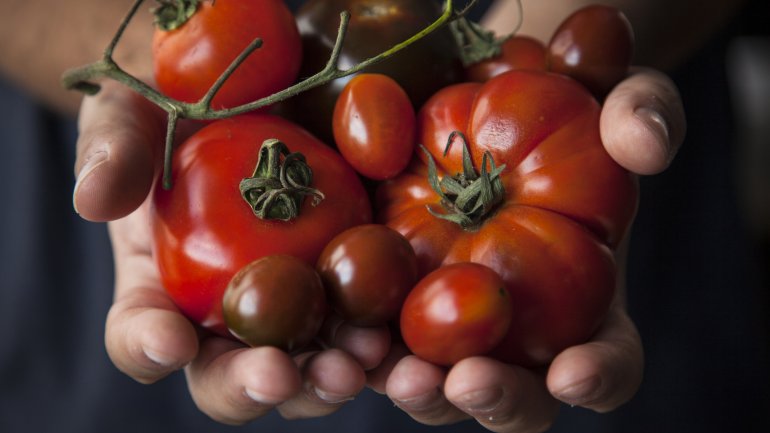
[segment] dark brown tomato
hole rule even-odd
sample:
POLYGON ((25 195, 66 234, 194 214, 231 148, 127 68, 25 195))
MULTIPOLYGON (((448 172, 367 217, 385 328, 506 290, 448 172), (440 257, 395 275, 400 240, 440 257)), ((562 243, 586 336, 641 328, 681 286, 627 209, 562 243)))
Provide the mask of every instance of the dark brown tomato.
POLYGON ((223 301, 223 314, 228 328, 237 338, 251 346, 274 346, 287 351, 292 351, 303 347, 315 337, 323 321, 326 311, 325 292, 319 276, 312 267, 301 260, 289 255, 273 255, 264 257, 247 265, 233 277, 224 294, 223 301))
POLYGON ((401 234, 383 225, 369 224, 355 227, 347 230, 333 239, 322 252, 317 265, 317 270, 321 276, 332 306, 339 315, 357 326, 376 326, 381 325, 398 316, 404 299, 417 281, 417 259, 409 242, 401 234))
POLYGON ((601 5, 593 5, 578 10, 564 20, 554 33, 548 47, 548 63, 550 71, 567 75, 577 80, 587 87, 596 98, 603 99, 612 88, 627 75, 632 58, 634 41, 633 31, 629 22, 622 12, 613 7, 601 5))

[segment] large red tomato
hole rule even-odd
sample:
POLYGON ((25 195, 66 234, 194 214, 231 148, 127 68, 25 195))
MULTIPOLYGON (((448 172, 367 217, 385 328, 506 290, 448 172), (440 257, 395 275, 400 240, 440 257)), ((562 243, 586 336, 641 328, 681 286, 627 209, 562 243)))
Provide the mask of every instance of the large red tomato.
POLYGON ((583 86, 566 77, 545 72, 509 71, 483 84, 473 83, 446 87, 427 102, 418 116, 418 138, 432 158, 420 153, 407 172, 384 184, 378 192, 379 218, 409 239, 417 254, 421 276, 445 264, 469 261, 487 265, 501 275, 511 295, 513 315, 510 331, 495 354, 503 360, 529 366, 545 364, 564 348, 587 340, 602 322, 614 293, 615 273, 613 250, 627 231, 635 213, 637 200, 637 180, 613 161, 604 149, 599 136, 599 105, 583 86), (429 183, 429 162, 434 161, 443 197, 429 183), (447 157, 442 156, 452 131, 463 133, 470 156, 463 160, 463 135, 454 135, 447 157))
POLYGON ((201 99, 225 70, 250 43, 257 38, 262 38, 262 46, 251 54, 228 79, 213 100, 213 108, 228 108, 254 101, 288 87, 296 79, 302 60, 302 44, 294 18, 285 3, 280 0, 218 0, 199 2, 195 14, 178 28, 169 31, 157 29, 153 41, 154 80, 161 91, 166 95, 185 102, 196 102, 201 99))
MULTIPOLYGON (((247 115, 214 122, 199 131, 184 143, 174 155, 172 190, 165 190, 158 185, 154 193, 151 219, 154 241, 154 253, 165 289, 180 308, 190 319, 227 336, 222 316, 222 295, 230 279, 243 267, 254 260, 268 255, 285 254, 294 256, 313 266, 324 247, 334 236, 350 227, 371 221, 371 210, 367 194, 355 172, 336 152, 293 123, 271 115, 247 115), (280 140, 294 156, 284 156, 285 160, 297 160, 297 153, 303 154, 312 171, 312 181, 309 186, 321 192, 324 198, 316 204, 313 196, 307 196, 299 206, 299 215, 289 221, 259 218, 242 196, 239 185, 243 179, 252 177, 262 150, 267 161, 283 155, 264 153, 263 142, 274 138, 280 140)), ((293 170, 285 173, 292 182, 302 178, 303 174, 293 170)), ((283 198, 275 197, 273 202, 282 202, 283 198)))

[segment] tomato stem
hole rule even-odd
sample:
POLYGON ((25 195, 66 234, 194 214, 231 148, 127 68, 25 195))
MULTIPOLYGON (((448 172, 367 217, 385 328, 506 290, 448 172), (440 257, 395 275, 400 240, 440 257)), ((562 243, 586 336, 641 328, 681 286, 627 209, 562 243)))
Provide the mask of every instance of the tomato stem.
POLYGON ((179 28, 193 16, 197 10, 199 0, 155 0, 159 3, 158 7, 152 9, 155 18, 154 23, 160 30, 169 31, 179 28))
POLYGON ((485 29, 478 24, 463 17, 460 17, 450 23, 450 29, 458 46, 461 60, 466 68, 467 67, 491 58, 498 57, 502 52, 502 47, 503 43, 514 35, 519 29, 523 21, 523 7, 520 0, 516 2, 518 9, 518 14, 519 18, 516 27, 508 34, 502 37, 496 38, 494 32, 485 29))
POLYGON ((274 219, 289 221, 299 216, 301 206, 306 196, 313 196, 313 207, 324 199, 324 194, 311 186, 313 178, 312 170, 307 163, 305 156, 297 152, 292 153, 284 143, 276 139, 269 139, 264 141, 260 149, 258 161, 252 176, 241 181, 239 187, 242 196, 252 209, 255 215, 261 219, 274 219))
POLYGON ((497 207, 504 200, 505 192, 500 176, 506 165, 497 167, 490 152, 486 151, 483 155, 480 173, 474 168, 466 140, 463 134, 457 130, 450 134, 444 153, 445 158, 455 138, 459 136, 463 145, 463 172, 452 176, 445 176, 439 180, 437 167, 430 153, 425 147, 421 147, 427 156, 428 168, 428 180, 431 187, 441 199, 442 211, 434 210, 433 206, 428 205, 427 209, 432 215, 458 224, 467 230, 472 230, 478 227, 497 207))

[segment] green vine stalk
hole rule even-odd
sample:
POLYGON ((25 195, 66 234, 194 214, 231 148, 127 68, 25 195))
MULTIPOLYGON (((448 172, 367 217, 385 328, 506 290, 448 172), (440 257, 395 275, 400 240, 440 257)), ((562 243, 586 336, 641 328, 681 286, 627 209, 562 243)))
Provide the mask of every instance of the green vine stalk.
POLYGON ((94 80, 105 78, 117 81, 130 88, 165 111, 168 115, 163 174, 163 187, 167 189, 171 187, 171 163, 173 151, 173 139, 177 121, 183 119, 213 120, 225 118, 255 110, 284 100, 310 89, 358 72, 391 56, 445 25, 463 17, 479 0, 468 0, 466 6, 459 10, 455 10, 453 0, 446 0, 441 15, 432 23, 408 39, 347 69, 339 69, 338 63, 350 17, 347 11, 340 13, 340 23, 335 43, 326 66, 319 72, 293 85, 273 94, 239 106, 225 109, 212 109, 211 101, 229 77, 250 54, 261 47, 262 41, 258 37, 240 53, 199 101, 190 103, 167 97, 121 68, 113 59, 113 53, 126 28, 145 0, 136 0, 128 12, 100 59, 92 63, 66 71, 61 78, 64 88, 81 91, 89 95, 97 94, 101 87, 94 80))

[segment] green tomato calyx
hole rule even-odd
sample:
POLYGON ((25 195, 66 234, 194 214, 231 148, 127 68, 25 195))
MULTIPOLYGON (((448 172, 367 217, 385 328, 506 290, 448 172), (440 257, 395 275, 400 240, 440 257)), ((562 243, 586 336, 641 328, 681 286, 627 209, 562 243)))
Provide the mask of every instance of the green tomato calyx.
POLYGON ((296 152, 291 153, 284 143, 276 139, 269 139, 264 141, 260 149, 257 165, 252 176, 244 179, 240 183, 239 188, 242 196, 249 205, 256 216, 261 219, 273 219, 289 221, 299 216, 300 210, 306 196, 313 196, 312 206, 318 205, 325 197, 321 191, 311 187, 313 179, 313 173, 303 154, 296 152))
POLYGON ((200 0, 156 0, 160 4, 151 10, 155 17, 154 22, 159 29, 166 31, 174 30, 180 27, 190 19, 194 15, 197 10, 200 0))
POLYGON ((458 224, 467 230, 472 230, 480 226, 505 198, 505 192, 500 175, 505 170, 505 164, 497 168, 491 155, 488 151, 484 153, 480 173, 475 170, 465 137, 461 132, 455 131, 450 134, 444 153, 445 158, 455 137, 460 137, 463 145, 463 172, 452 176, 445 176, 439 180, 438 171, 432 156, 426 148, 421 146, 427 156, 428 170, 428 180, 431 187, 441 199, 440 204, 443 209, 439 211, 435 210, 434 206, 428 205, 427 210, 433 215, 439 218, 448 220, 458 224))

